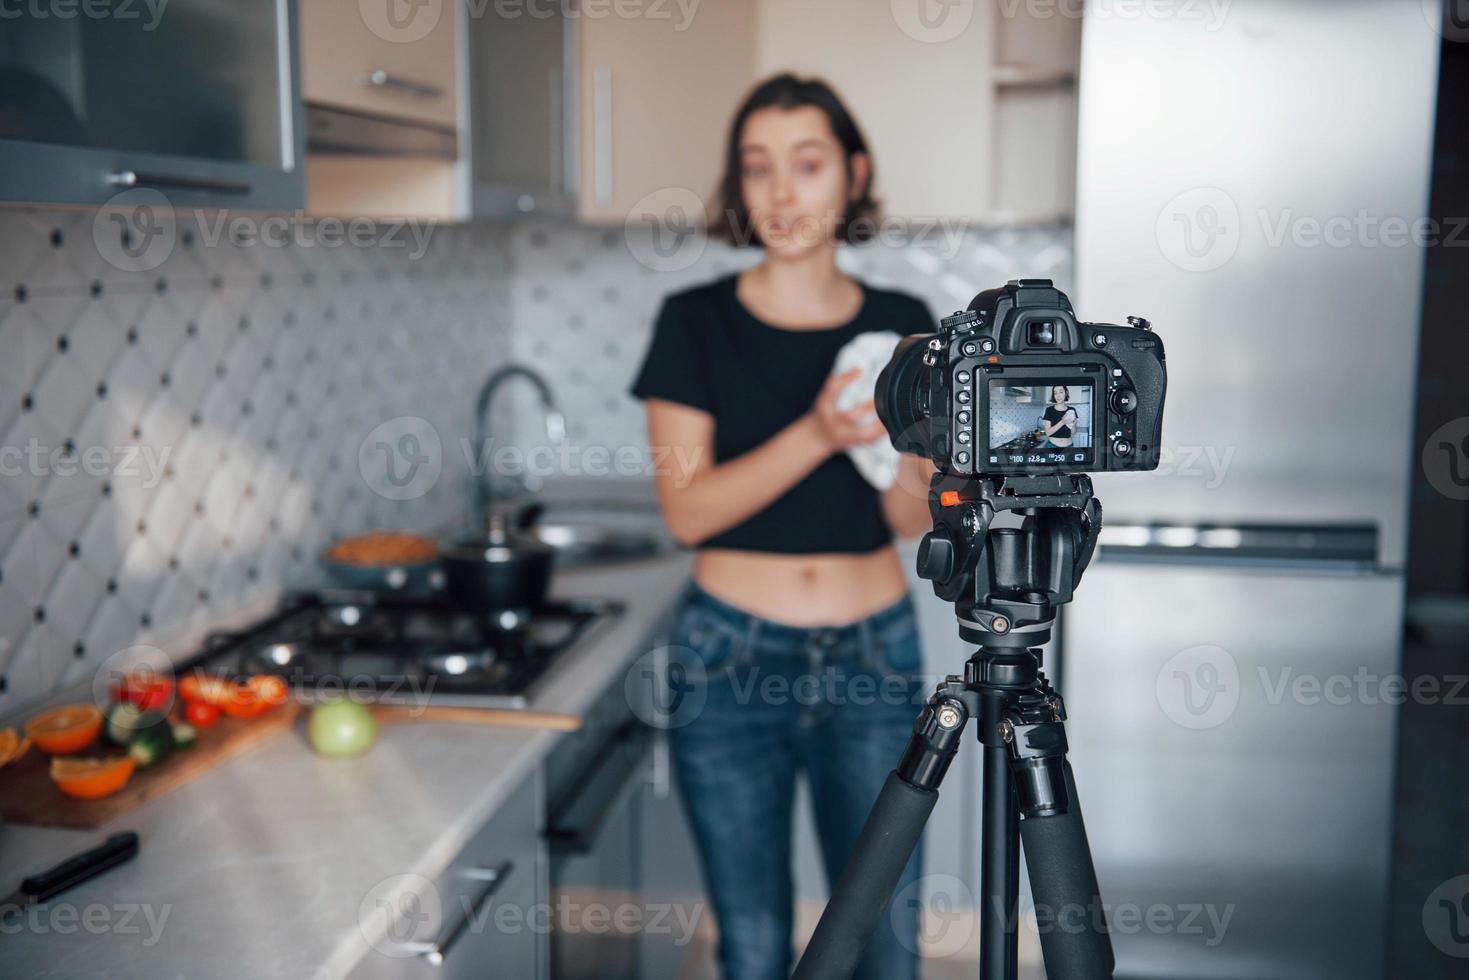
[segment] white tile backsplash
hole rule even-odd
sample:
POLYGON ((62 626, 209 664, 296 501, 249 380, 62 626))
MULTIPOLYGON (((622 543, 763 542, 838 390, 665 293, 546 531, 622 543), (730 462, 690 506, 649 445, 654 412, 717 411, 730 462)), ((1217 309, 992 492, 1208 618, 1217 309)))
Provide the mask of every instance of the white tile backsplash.
MULTIPOLYGON (((511 297, 514 357, 545 374, 567 419, 568 439, 576 451, 594 447, 644 449, 646 420, 640 404, 626 394, 648 343, 654 316, 664 295, 722 276, 758 261, 760 252, 709 242, 693 263, 677 271, 654 270, 639 259, 650 254, 647 244, 633 240, 622 230, 521 225, 511 233, 512 267, 511 297)), ((845 269, 876 286, 908 291, 922 298, 936 317, 965 307, 979 290, 1021 277, 1050 278, 1069 291, 1072 274, 1070 229, 1038 227, 986 229, 912 229, 910 239, 844 248, 839 259, 845 269)), ((523 447, 547 444, 531 391, 525 386, 504 395, 514 418, 500 436, 523 447)), ((572 459, 593 457, 574 451, 572 459)))
POLYGON ((367 482, 357 455, 369 431, 401 415, 426 418, 445 446, 467 433, 473 393, 482 379, 509 356, 509 250, 506 229, 485 224, 433 228, 423 256, 386 244, 332 248, 310 242, 237 244, 213 215, 168 215, 174 245, 156 269, 132 267, 108 236, 115 219, 82 211, 19 209, 0 212, 0 714, 89 675, 112 653, 138 643, 180 641, 241 608, 266 602, 286 584, 314 576, 317 554, 333 537, 377 526, 435 530, 460 520, 468 476, 453 454, 444 454, 440 478, 408 499, 367 482))

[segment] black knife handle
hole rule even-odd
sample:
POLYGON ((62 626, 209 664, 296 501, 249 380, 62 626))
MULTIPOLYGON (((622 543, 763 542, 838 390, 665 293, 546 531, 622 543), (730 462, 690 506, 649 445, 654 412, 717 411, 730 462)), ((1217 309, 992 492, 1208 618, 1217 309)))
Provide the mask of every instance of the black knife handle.
POLYGON ((110 836, 103 844, 74 856, 45 871, 24 879, 20 885, 20 890, 38 902, 45 901, 69 888, 81 883, 110 868, 129 860, 137 854, 139 847, 137 832, 127 831, 110 836))

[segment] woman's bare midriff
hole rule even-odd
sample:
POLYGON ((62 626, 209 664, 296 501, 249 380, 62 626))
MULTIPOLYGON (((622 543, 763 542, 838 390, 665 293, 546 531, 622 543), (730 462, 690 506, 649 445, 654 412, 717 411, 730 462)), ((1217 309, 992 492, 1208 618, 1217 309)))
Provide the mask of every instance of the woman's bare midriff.
POLYGON ((771 621, 800 626, 839 625, 855 622, 899 600, 907 590, 907 582, 895 547, 889 546, 864 554, 828 553, 804 555, 789 555, 725 549, 701 549, 695 556, 693 580, 707 592, 743 610, 771 621))

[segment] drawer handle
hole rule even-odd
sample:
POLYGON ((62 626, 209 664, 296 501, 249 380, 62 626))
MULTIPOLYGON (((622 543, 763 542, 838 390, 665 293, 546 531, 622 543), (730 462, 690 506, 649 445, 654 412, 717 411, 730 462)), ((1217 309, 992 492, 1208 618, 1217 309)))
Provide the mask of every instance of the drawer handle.
POLYGON ((501 887, 513 870, 514 864, 508 860, 493 868, 478 868, 466 869, 461 872, 462 876, 485 882, 481 891, 440 938, 423 950, 421 955, 432 965, 441 966, 455 944, 473 920, 477 919, 483 907, 501 887))
POLYGON ((146 173, 129 170, 121 170, 107 174, 106 181, 111 186, 127 188, 142 187, 159 187, 198 190, 207 190, 233 193, 248 194, 252 189, 252 185, 247 182, 174 175, 146 173))
POLYGON ((389 89, 421 98, 441 98, 444 94, 444 89, 440 86, 408 79, 394 75, 382 69, 376 69, 367 74, 366 81, 370 87, 389 89))

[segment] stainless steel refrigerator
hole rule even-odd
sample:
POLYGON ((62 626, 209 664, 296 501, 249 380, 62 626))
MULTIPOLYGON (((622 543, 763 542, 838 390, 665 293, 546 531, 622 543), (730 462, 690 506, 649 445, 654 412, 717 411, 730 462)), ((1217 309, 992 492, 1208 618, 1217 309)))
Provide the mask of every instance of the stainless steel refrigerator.
POLYGON ((1437 71, 1436 5, 1415 0, 1356 2, 1237 0, 1217 5, 1088 3, 1084 22, 1080 83, 1075 305, 1081 318, 1119 322, 1128 314, 1146 315, 1167 344, 1169 377, 1164 462, 1156 474, 1101 477, 1095 482, 1107 515, 1102 548, 1064 618, 1061 682, 1072 717, 1068 728, 1104 898, 1113 911, 1119 977, 1336 979, 1384 975, 1391 817, 1409 473, 1418 456, 1410 442, 1425 226, 1437 71))

